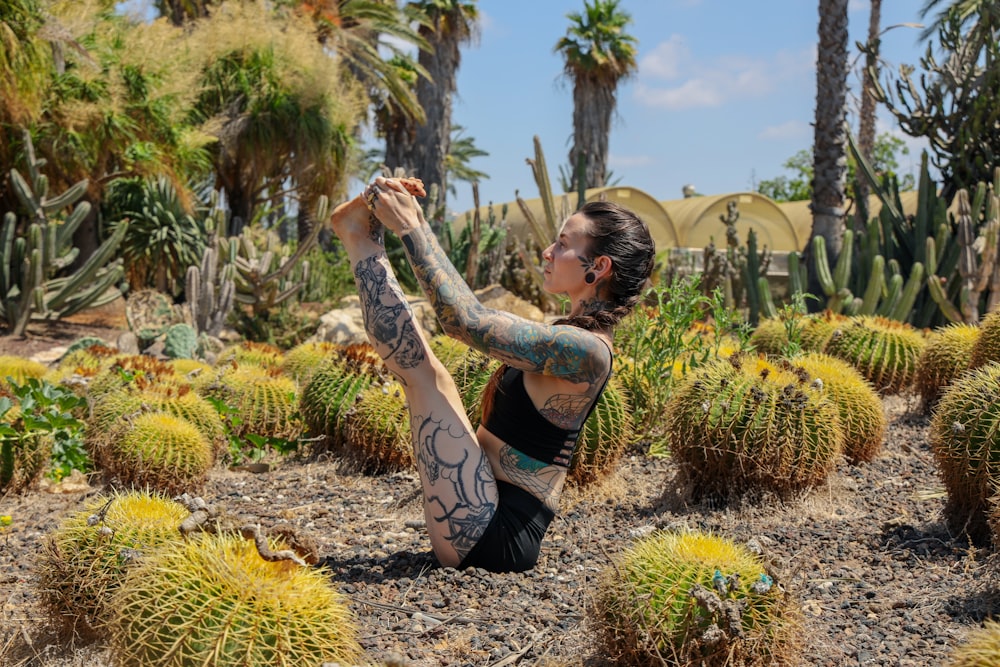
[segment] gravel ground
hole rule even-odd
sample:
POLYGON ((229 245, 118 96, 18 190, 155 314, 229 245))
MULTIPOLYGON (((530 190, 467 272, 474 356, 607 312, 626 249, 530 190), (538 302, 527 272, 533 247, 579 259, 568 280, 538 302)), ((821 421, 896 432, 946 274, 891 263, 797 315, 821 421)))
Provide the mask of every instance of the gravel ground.
MULTIPOLYGON (((891 397, 885 403, 891 421, 884 453, 873 462, 855 467, 841 466, 825 485, 787 502, 759 501, 724 507, 687 504, 676 487, 670 461, 648 459, 636 448, 601 488, 567 491, 560 514, 548 532, 539 566, 530 573, 498 575, 476 570, 462 572, 435 566, 424 531, 415 475, 369 476, 348 473, 335 462, 288 463, 262 474, 217 470, 201 495, 213 506, 265 526, 288 521, 319 541, 333 584, 350 599, 366 654, 373 662, 412 665, 607 665, 588 611, 597 576, 632 539, 659 527, 689 526, 712 531, 739 542, 755 538, 775 565, 780 580, 803 608, 804 665, 942 665, 964 635, 997 610, 997 599, 987 584, 994 569, 985 563, 988 554, 950 536, 941 516, 945 498, 927 445, 928 419, 914 413, 915 404, 891 397)), ((0 498, 0 515, 12 514, 14 524, 0 536, 0 664, 54 666, 111 664, 107 649, 99 645, 69 647, 44 630, 32 565, 43 538, 63 516, 79 507, 87 492, 64 494, 36 491, 21 496, 0 498)))

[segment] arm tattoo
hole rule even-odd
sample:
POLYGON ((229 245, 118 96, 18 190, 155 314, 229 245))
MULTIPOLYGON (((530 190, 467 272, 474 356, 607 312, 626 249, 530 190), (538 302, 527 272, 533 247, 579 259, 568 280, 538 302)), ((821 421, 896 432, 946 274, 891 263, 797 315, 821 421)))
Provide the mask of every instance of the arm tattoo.
POLYGON ((461 447, 461 458, 456 461, 447 459, 444 454, 454 449, 454 440, 473 438, 463 426, 413 414, 411 423, 418 463, 426 475, 430 487, 440 487, 440 493, 426 496, 427 505, 438 508, 431 511, 433 520, 448 525, 448 539, 460 557, 464 558, 481 537, 496 511, 496 503, 488 499, 487 490, 491 487, 495 488, 496 480, 488 460, 483 454, 478 462, 470 459, 468 450, 461 447))
POLYGON ((447 333, 514 367, 530 372, 559 376, 577 382, 596 384, 607 374, 609 358, 604 344, 593 334, 577 327, 565 325, 550 325, 527 320, 510 313, 484 308, 453 266, 430 232, 421 226, 402 237, 412 267, 442 326, 447 333))
POLYGON ((359 262, 355 268, 355 276, 361 298, 365 327, 375 345, 387 348, 384 354, 380 350, 380 355, 387 360, 392 356, 401 368, 413 368, 424 360, 425 354, 420 337, 414 327, 412 316, 408 311, 409 306, 397 284, 377 257, 369 257, 359 262))

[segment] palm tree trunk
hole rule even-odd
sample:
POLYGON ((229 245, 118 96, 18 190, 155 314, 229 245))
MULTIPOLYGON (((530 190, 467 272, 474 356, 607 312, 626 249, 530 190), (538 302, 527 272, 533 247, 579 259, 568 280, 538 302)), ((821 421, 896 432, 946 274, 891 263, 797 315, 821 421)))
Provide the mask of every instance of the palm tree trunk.
MULTIPOLYGON (((868 52, 863 72, 859 121, 858 147, 861 154, 871 163, 873 156, 876 133, 876 100, 873 94, 875 79, 878 75, 877 47, 879 39, 880 27, 881 0, 871 0, 868 33, 868 45, 875 50, 868 52)), ((866 179, 858 176, 856 186, 856 197, 867 212, 867 200, 870 189, 866 179)), ((862 224, 867 221, 859 220, 862 224)))
POLYGON ((603 85, 600 81, 587 77, 578 77, 574 84, 574 109, 573 113, 574 135, 574 144, 569 154, 569 165, 578 165, 581 153, 584 157, 584 175, 586 188, 601 187, 605 185, 611 119, 616 103, 614 86, 603 85))
POLYGON ((844 211, 846 164, 846 116, 848 57, 848 0, 819 0, 819 36, 817 70, 817 90, 814 139, 814 177, 812 205, 813 218, 812 237, 821 236, 825 239, 828 256, 833 263, 841 251, 844 231, 844 211))
POLYGON ((411 153, 411 160, 414 166, 414 174, 430 186, 436 183, 440 190, 439 204, 444 207, 447 193, 447 179, 445 159, 450 149, 452 99, 456 86, 456 73, 460 62, 459 43, 454 37, 446 34, 435 43, 434 53, 420 52, 418 61, 427 71, 432 79, 420 78, 417 84, 417 98, 426 115, 426 123, 417 126, 411 153))

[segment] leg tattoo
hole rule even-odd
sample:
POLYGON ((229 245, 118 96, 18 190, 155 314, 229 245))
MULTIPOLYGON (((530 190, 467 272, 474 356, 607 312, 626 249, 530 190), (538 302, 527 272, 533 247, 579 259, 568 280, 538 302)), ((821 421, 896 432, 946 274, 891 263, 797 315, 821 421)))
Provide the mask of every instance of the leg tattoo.
POLYGON ((440 420, 414 415, 411 420, 416 456, 425 480, 425 506, 430 519, 447 527, 445 537, 462 560, 479 540, 496 511, 496 501, 489 498, 495 494, 496 481, 488 460, 478 449, 478 459, 464 446, 456 447, 456 441, 468 441, 472 437, 463 426, 449 425, 440 420), (460 451, 460 458, 456 461, 445 459, 445 453, 460 451))
POLYGON ((379 348, 378 352, 390 367, 395 363, 401 370, 414 368, 425 360, 426 356, 422 340, 415 328, 409 306, 395 281, 376 255, 358 262, 355 268, 355 276, 361 297, 365 327, 374 345, 379 348))

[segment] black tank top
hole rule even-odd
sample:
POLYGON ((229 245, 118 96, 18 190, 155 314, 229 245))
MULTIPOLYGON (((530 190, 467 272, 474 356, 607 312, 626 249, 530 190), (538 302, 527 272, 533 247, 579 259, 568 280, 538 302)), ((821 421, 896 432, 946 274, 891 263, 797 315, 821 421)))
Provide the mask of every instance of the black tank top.
MULTIPOLYGON (((538 412, 524 386, 522 370, 508 366, 502 377, 494 395, 491 412, 483 419, 483 426, 502 441, 526 455, 543 463, 569 467, 573 450, 580 433, 580 429, 568 430, 554 424, 538 412)), ((610 376, 610 372, 581 423, 585 424, 605 388, 610 376)))

